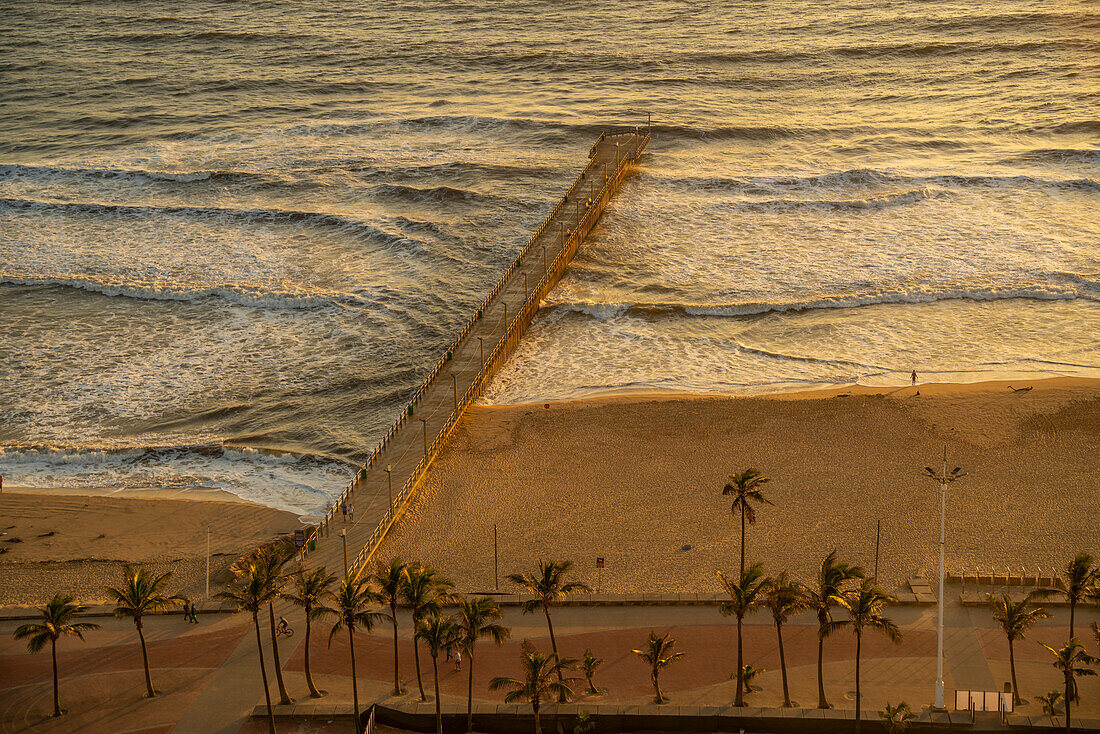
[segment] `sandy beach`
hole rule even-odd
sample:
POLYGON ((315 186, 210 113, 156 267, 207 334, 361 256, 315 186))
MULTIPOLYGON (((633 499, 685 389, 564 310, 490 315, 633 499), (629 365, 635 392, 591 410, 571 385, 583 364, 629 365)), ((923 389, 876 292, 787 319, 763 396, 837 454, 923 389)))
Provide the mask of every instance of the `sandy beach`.
POLYGON ((295 514, 229 499, 234 496, 219 491, 129 490, 125 493, 89 490, 95 494, 77 494, 72 490, 56 490, 6 488, 0 499, 0 572, 7 582, 0 587, 0 606, 38 604, 60 591, 74 593, 82 604, 103 602, 103 585, 118 583, 125 563, 140 563, 158 571, 173 571, 172 590, 200 600, 205 589, 207 527, 210 527, 211 585, 226 581, 229 566, 241 555, 257 545, 303 526, 295 514), (170 498, 184 495, 195 499, 170 498))
POLYGON ((876 522, 881 519, 880 579, 892 586, 915 574, 933 574, 938 564, 939 486, 921 475, 924 466, 939 467, 945 445, 950 467, 962 466, 969 475, 949 488, 947 522, 947 570, 1060 568, 1074 551, 1099 551, 1100 384, 1086 379, 1057 378, 1014 385, 1020 393, 1003 383, 923 385, 900 388, 850 388, 762 397, 637 396, 471 409, 435 463, 418 498, 380 550, 379 558, 397 554, 439 566, 465 590, 493 588, 493 530, 497 528, 501 576, 532 567, 538 557, 574 560, 579 578, 613 593, 716 591, 715 570, 736 568, 740 532, 722 488, 729 473, 754 466, 772 479, 764 488, 773 505, 760 507, 758 524, 748 529, 747 559, 764 562, 766 571, 790 570, 807 579, 825 552, 837 548, 843 557, 871 568, 874 564, 876 522), (601 579, 594 570, 597 555, 607 559, 601 579))

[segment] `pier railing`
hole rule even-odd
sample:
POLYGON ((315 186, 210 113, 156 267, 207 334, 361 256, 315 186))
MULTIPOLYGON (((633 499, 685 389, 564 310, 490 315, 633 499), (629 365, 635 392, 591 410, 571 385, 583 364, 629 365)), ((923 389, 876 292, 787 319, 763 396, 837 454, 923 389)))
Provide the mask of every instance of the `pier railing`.
POLYGON ((562 247, 551 262, 546 262, 543 274, 518 311, 506 319, 503 330, 470 382, 428 444, 426 440, 424 454, 393 497, 391 503, 367 540, 349 564, 349 571, 354 573, 367 566, 374 552, 414 493, 426 470, 468 406, 481 395, 489 380, 514 351, 525 329, 539 309, 540 301, 560 277, 583 240, 595 224, 610 198, 630 168, 638 159, 650 141, 650 130, 634 130, 603 133, 589 152, 589 162, 551 212, 547 215, 431 370, 348 485, 332 504, 321 522, 308 539, 304 553, 308 554, 320 537, 328 537, 332 521, 366 478, 398 432, 417 411, 425 395, 439 374, 456 355, 477 323, 486 316, 490 307, 554 220, 564 213, 567 206, 576 205, 577 211, 574 227, 562 233, 562 247), (617 151, 614 169, 610 174, 605 168, 599 190, 595 190, 592 173, 599 168, 595 156, 601 142, 622 137, 628 138, 627 144, 617 151), (584 187, 589 186, 589 196, 584 198, 584 187))

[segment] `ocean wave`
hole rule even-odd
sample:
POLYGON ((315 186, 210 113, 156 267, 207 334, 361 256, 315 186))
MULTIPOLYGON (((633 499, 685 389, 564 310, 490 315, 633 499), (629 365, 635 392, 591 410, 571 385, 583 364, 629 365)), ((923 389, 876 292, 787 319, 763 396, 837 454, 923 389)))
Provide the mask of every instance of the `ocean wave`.
POLYGON ((750 176, 735 178, 718 176, 704 177, 674 177, 655 181, 658 185, 662 183, 691 190, 714 191, 726 191, 749 194, 761 194, 777 190, 809 190, 832 187, 863 188, 883 186, 897 186, 961 188, 1017 188, 1063 190, 1100 191, 1100 180, 1090 178, 1056 179, 1025 175, 941 174, 920 176, 906 175, 873 169, 851 169, 849 170, 803 176, 776 176, 768 177, 750 176))
POLYGON ((421 188, 401 184, 388 183, 375 186, 374 193, 379 198, 397 199, 416 202, 437 202, 454 203, 465 202, 482 204, 513 200, 506 197, 443 185, 421 188))
POLYGON ((937 193, 927 188, 920 188, 904 191, 873 195, 865 198, 855 199, 821 200, 777 199, 762 201, 746 201, 736 202, 737 207, 753 210, 827 209, 832 210, 866 210, 881 209, 912 204, 937 196, 937 193))
POLYGON ((209 299, 217 299, 248 307, 273 310, 308 309, 320 309, 336 307, 357 308, 372 305, 372 301, 358 295, 337 292, 323 293, 304 290, 279 292, 242 284, 227 284, 194 289, 157 282, 146 283, 127 281, 115 281, 87 276, 57 277, 14 274, 0 271, 0 284, 68 288, 103 294, 112 297, 118 296, 146 300, 191 302, 209 299))
POLYGON ((423 249, 428 244, 402 234, 389 232, 379 227, 338 214, 276 209, 236 209, 206 206, 142 205, 109 204, 89 202, 62 202, 33 200, 14 198, 0 198, 0 211, 56 212, 97 216, 113 216, 143 218, 154 216, 168 216, 185 218, 208 219, 245 224, 300 224, 317 227, 333 228, 384 244, 400 248, 423 249))
POLYGON ((158 462, 177 458, 187 455, 208 458, 222 458, 232 460, 247 460, 253 464, 313 466, 327 466, 355 468, 355 464, 339 458, 306 452, 291 451, 266 447, 257 447, 210 443, 206 444, 173 444, 132 447, 61 446, 43 444, 0 447, 0 465, 9 467, 30 463, 63 466, 102 463, 107 460, 124 461, 137 464, 158 462))
POLYGON ((810 300, 781 303, 752 302, 719 304, 695 304, 668 302, 658 303, 636 303, 558 302, 548 299, 543 303, 542 309, 581 313, 602 321, 625 317, 700 316, 728 317, 751 316, 772 313, 787 313, 826 309, 845 309, 887 304, 922 304, 956 300, 989 301, 1028 299, 1047 301, 1062 301, 1080 299, 1100 302, 1100 285, 1080 277, 1080 288, 1065 288, 965 289, 934 291, 898 291, 865 295, 837 296, 810 300))
POLYGON ((1100 148, 1042 148, 1022 152, 1011 157, 1006 162, 1050 163, 1069 164, 1093 164, 1100 163, 1100 148))
POLYGON ((266 173, 239 171, 213 170, 165 171, 154 170, 114 168, 74 168, 32 165, 8 164, 0 164, 0 180, 14 180, 56 178, 104 180, 110 181, 127 180, 142 182, 166 182, 187 184, 191 183, 222 182, 283 183, 281 179, 266 173))

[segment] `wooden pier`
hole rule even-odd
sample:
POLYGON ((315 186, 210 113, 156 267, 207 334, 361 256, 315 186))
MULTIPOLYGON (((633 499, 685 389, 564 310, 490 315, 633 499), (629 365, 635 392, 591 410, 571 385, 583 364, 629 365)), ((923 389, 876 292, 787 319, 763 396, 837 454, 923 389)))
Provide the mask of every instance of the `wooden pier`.
POLYGON ((587 164, 428 375, 378 445, 305 544, 304 552, 311 565, 326 565, 331 571, 343 568, 345 550, 350 573, 367 567, 377 547, 417 490, 431 462, 470 403, 480 396, 488 382, 512 353, 538 309, 540 301, 556 283, 630 170, 635 166, 650 140, 649 129, 634 129, 621 132, 604 132, 591 148, 587 164), (354 507, 354 521, 345 521, 341 510, 342 502, 354 507), (346 550, 340 536, 346 530, 346 550))

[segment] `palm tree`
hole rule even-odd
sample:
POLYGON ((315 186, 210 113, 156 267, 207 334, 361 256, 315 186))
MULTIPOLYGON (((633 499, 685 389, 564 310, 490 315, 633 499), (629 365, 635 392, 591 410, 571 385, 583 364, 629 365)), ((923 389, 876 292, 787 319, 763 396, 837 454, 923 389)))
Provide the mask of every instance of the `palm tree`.
POLYGON ((273 593, 268 600, 269 625, 275 672, 282 705, 288 705, 293 702, 286 690, 281 669, 281 661, 273 604, 280 595, 288 577, 284 572, 285 565, 294 556, 294 548, 288 544, 276 542, 262 547, 255 553, 255 562, 264 568, 273 593))
MULTIPOLYGON (((420 620, 431 614, 439 614, 444 603, 449 599, 450 591, 453 587, 450 581, 441 577, 435 569, 418 565, 407 567, 407 579, 402 589, 404 600, 411 608, 413 628, 418 630, 420 620)), ((414 633, 414 658, 421 702, 428 701, 423 686, 418 643, 419 638, 414 633)))
POLYGON ((441 617, 438 613, 433 613, 419 620, 415 634, 417 638, 424 641, 428 647, 432 659, 435 693, 435 706, 436 712, 437 734, 442 734, 442 722, 439 686, 438 659, 440 652, 459 641, 461 632, 453 619, 441 617))
POLYGON ((1078 687, 1075 679, 1079 677, 1096 676, 1097 672, 1089 666, 1100 664, 1100 659, 1088 654, 1083 645, 1074 637, 1064 647, 1057 649, 1041 643, 1055 658, 1053 666, 1062 672, 1064 679, 1064 698, 1067 734, 1070 732, 1071 720, 1071 704, 1078 701, 1078 687))
POLYGON ((311 622, 336 613, 326 604, 329 587, 338 580, 336 575, 328 572, 327 568, 322 566, 310 572, 300 568, 293 576, 293 589, 288 593, 283 593, 283 597, 303 609, 305 616, 306 627, 304 645, 304 661, 305 677, 312 698, 322 697, 326 693, 317 689, 312 678, 310 662, 311 622))
POLYGON ((1046 694, 1041 696, 1036 696, 1035 700, 1041 704, 1043 711, 1043 715, 1051 717, 1058 715, 1058 705, 1061 701, 1063 694, 1061 691, 1051 691, 1046 694))
POLYGON ((564 663, 554 654, 546 656, 534 649, 529 641, 525 641, 520 653, 524 679, 520 680, 504 677, 496 677, 491 680, 489 686, 490 690, 512 689, 505 697, 506 704, 521 701, 529 702, 533 709, 535 734, 541 734, 539 711, 542 700, 551 700, 555 697, 567 700, 574 695, 573 689, 564 681, 561 670, 564 663))
POLYGON ((604 659, 596 657, 590 649, 586 649, 583 657, 581 661, 581 668, 588 685, 587 695, 600 695, 606 691, 597 687, 594 683, 593 677, 597 669, 604 663, 604 659))
POLYGON ((151 679, 147 647, 143 629, 143 616, 147 613, 154 613, 184 602, 183 598, 175 595, 166 595, 161 592, 161 588, 172 576, 170 571, 150 580, 144 567, 133 568, 127 564, 124 570, 124 583, 120 588, 106 587, 106 593, 116 602, 115 617, 132 617, 140 639, 148 697, 152 699, 156 694, 151 679))
POLYGON ((771 611, 776 628, 781 668, 784 702, 784 707, 792 707, 790 700, 782 634, 782 625, 794 615, 806 609, 807 607, 805 586, 791 579, 788 571, 783 571, 780 575, 766 580, 766 595, 763 604, 771 611))
POLYGON ((399 672, 398 624, 397 607, 401 600, 404 589, 408 582, 408 566, 400 558, 396 557, 387 564, 379 564, 378 568, 372 577, 378 588, 378 592, 385 605, 389 607, 389 612, 385 617, 392 623, 393 637, 394 665, 394 680, 393 695, 400 695, 404 692, 400 685, 399 672))
POLYGON ((1059 593, 1064 595, 1070 607, 1070 616, 1069 637, 1074 638, 1074 626, 1075 608, 1081 602, 1100 593, 1100 569, 1093 568, 1094 557, 1089 554, 1082 552, 1075 555, 1073 559, 1069 562, 1063 575, 1064 583, 1064 590, 1059 593))
POLYGON ((731 509, 734 516, 740 515, 741 528, 740 573, 745 573, 745 541, 746 521, 750 524, 756 524, 756 512, 750 503, 774 504, 765 498, 759 488, 763 484, 770 480, 752 467, 738 474, 730 475, 729 482, 723 487, 723 495, 734 495, 734 499, 731 509))
POLYGON ((462 600, 455 618, 459 633, 459 641, 467 656, 468 676, 467 731, 473 730, 472 706, 472 692, 475 644, 479 639, 490 638, 498 646, 503 644, 510 634, 510 630, 495 621, 503 618, 499 608, 494 600, 486 596, 481 596, 462 600))
POLYGON ((736 616, 737 622, 737 686, 734 706, 744 706, 743 624, 744 617, 753 609, 761 604, 766 588, 766 581, 763 577, 763 565, 757 562, 742 573, 739 582, 735 583, 719 571, 718 576, 731 600, 720 607, 721 613, 726 616, 736 616))
POLYGON ((217 598, 234 602, 239 611, 248 611, 252 616, 256 632, 258 654, 268 713, 269 734, 275 734, 275 723, 271 702, 268 679, 265 666, 260 632, 259 613, 263 606, 275 598, 276 593, 268 577, 268 569, 252 561, 241 567, 235 568, 236 577, 226 590, 218 594, 217 598))
POLYGON ((661 670, 667 667, 687 653, 681 652, 672 652, 676 642, 669 632, 659 637, 651 630, 646 647, 642 649, 635 649, 631 651, 640 657, 651 667, 651 679, 655 694, 655 703, 662 704, 667 701, 660 690, 659 681, 659 675, 661 670))
POLYGON ((836 604, 847 611, 849 619, 831 621, 822 629, 822 634, 827 636, 844 627, 851 627, 856 636, 855 685, 855 732, 859 733, 861 704, 860 681, 861 642, 864 630, 878 630, 897 645, 901 643, 901 634, 896 624, 881 613, 887 605, 898 600, 884 592, 876 585, 873 579, 865 579, 858 588, 844 592, 836 597, 836 604))
POLYGON ((822 560, 815 586, 806 590, 806 606, 815 611, 819 621, 817 674, 819 693, 818 708, 826 709, 831 707, 826 698, 823 680, 823 659, 824 629, 831 621, 831 610, 836 604, 836 598, 845 582, 856 579, 863 579, 865 574, 862 568, 838 560, 835 549, 822 560))
POLYGON ((1032 592, 1019 602, 1014 602, 1007 593, 998 598, 988 595, 993 618, 1002 626, 1007 638, 1010 655, 1010 666, 1014 705, 1019 706, 1024 701, 1019 694, 1014 661, 1014 642, 1019 639, 1023 639, 1027 630, 1039 620, 1049 618, 1049 614, 1041 607, 1030 607, 1031 603, 1040 593, 1032 592))
MULTIPOLYGON (((571 569, 573 565, 570 561, 543 561, 538 559, 539 570, 537 574, 512 574, 507 577, 510 582, 525 587, 533 597, 524 604, 524 614, 530 613, 539 608, 543 610, 546 618, 554 656, 561 661, 549 612, 550 606, 566 596, 575 593, 591 593, 591 588, 582 582, 565 582, 564 577, 571 569)), ((560 684, 565 685, 561 664, 556 669, 560 684)), ((564 703, 564 698, 559 698, 559 703, 564 703)))
POLYGON ((376 622, 383 618, 380 613, 369 611, 370 605, 378 601, 378 597, 370 587, 367 580, 356 575, 352 577, 346 576, 341 580, 336 592, 327 592, 328 598, 334 603, 337 620, 332 627, 329 637, 329 647, 335 635, 342 629, 346 628, 348 633, 352 676, 354 713, 357 733, 361 731, 354 647, 354 631, 360 628, 368 632, 372 631, 376 622))
POLYGON ((883 719, 888 734, 901 734, 910 729, 915 716, 909 705, 904 701, 893 707, 888 701, 883 710, 879 712, 879 716, 883 719))
POLYGON ((41 615, 41 622, 23 624, 14 631, 13 636, 16 640, 29 638, 27 645, 29 653, 38 653, 49 641, 51 648, 53 675, 53 695, 54 711, 53 716, 58 717, 65 713, 59 702, 59 681, 56 650, 56 642, 62 636, 75 636, 83 641, 83 632, 100 628, 98 624, 83 622, 73 622, 74 617, 84 611, 86 607, 74 603, 74 596, 67 594, 56 594, 45 606, 37 608, 41 615))

